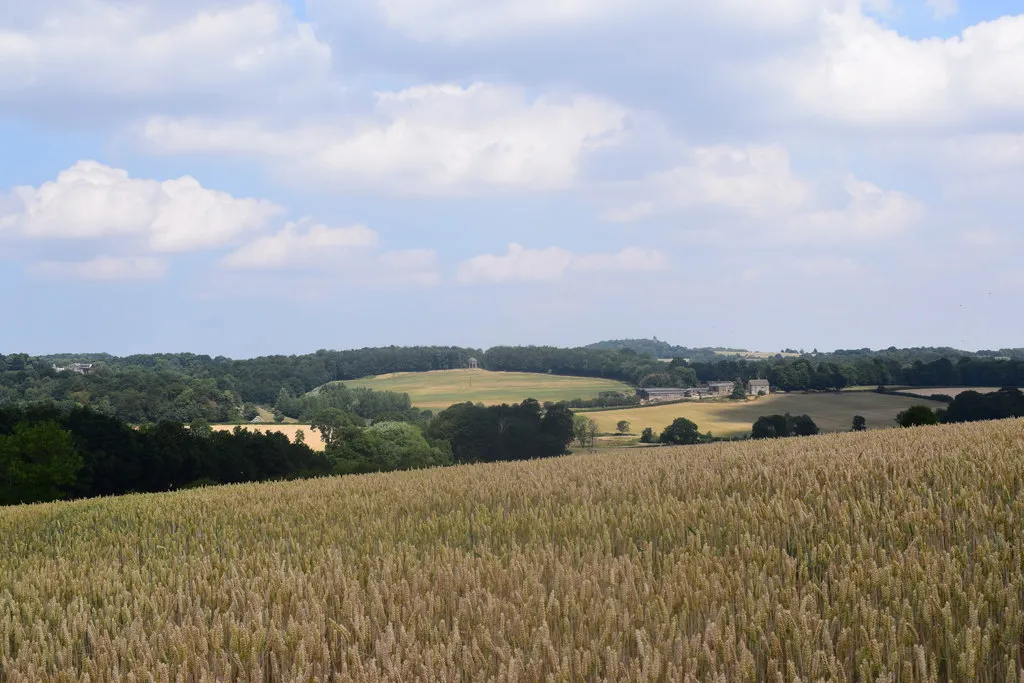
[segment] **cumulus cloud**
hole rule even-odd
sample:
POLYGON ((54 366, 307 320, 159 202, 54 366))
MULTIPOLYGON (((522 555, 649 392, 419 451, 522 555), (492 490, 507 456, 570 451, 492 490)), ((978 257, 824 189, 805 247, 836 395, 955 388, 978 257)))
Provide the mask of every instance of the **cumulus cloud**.
POLYGON ((856 10, 824 14, 818 44, 800 59, 775 62, 768 70, 773 80, 793 96, 806 115, 826 116, 842 122, 870 126, 912 123, 928 126, 938 124, 963 124, 990 115, 1024 112, 1024 80, 1018 77, 1024 54, 1024 15, 1008 16, 971 26, 954 38, 915 40, 902 35, 856 10))
POLYGON ((32 264, 29 268, 29 273, 38 277, 56 279, 74 279, 100 281, 153 280, 163 279, 169 267, 165 260, 148 257, 121 257, 99 256, 85 261, 43 261, 32 264))
POLYGON ((658 270, 665 267, 666 258, 660 251, 635 247, 626 248, 616 253, 577 254, 562 248, 528 249, 518 244, 511 243, 505 255, 484 254, 464 261, 458 267, 458 280, 466 284, 479 282, 496 283, 515 281, 527 281, 538 282, 559 280, 569 273, 617 273, 658 270))
POLYGON ((316 267, 330 264, 341 257, 352 253, 360 248, 376 246, 377 233, 362 225, 334 228, 312 223, 308 218, 302 221, 287 224, 279 233, 259 238, 224 257, 221 262, 224 267, 236 269, 268 269, 288 267, 316 267))
POLYGON ((738 147, 722 146, 693 148, 684 163, 667 170, 654 173, 643 182, 629 184, 633 190, 649 197, 629 205, 608 210, 605 217, 614 222, 633 222, 654 215, 700 206, 714 206, 734 209, 750 215, 771 215, 801 207, 807 202, 810 192, 808 184, 792 176, 788 151, 779 145, 738 147))
MULTIPOLYGON (((331 71, 331 49, 317 40, 310 26, 295 20, 287 6, 276 1, 159 3, 146 0, 135 3, 101 0, 77 2, 59 0, 45 3, 22 3, 38 5, 6 21, 0 18, 0 101, 22 106, 31 101, 54 102, 74 100, 79 108, 88 103, 150 102, 174 105, 190 97, 192 107, 201 107, 208 101, 223 107, 249 93, 261 95, 292 93, 297 85, 315 83, 322 88, 331 71)), ((105 109, 117 114, 115 106, 105 109)))
POLYGON ((871 240, 900 233, 913 226, 925 211, 918 201, 900 192, 886 190, 848 175, 837 189, 822 182, 812 183, 798 177, 791 171, 788 151, 780 146, 751 146, 740 148, 718 146, 693 150, 686 164, 653 174, 645 181, 627 184, 618 190, 634 195, 634 199, 605 211, 605 219, 614 222, 638 222, 654 218, 683 218, 711 210, 717 212, 718 229, 712 231, 711 241, 734 242, 737 237, 756 241, 817 242, 848 238, 871 240))
POLYGON ((441 279, 437 253, 431 249, 406 249, 378 251, 379 237, 378 233, 362 225, 332 228, 307 218, 286 225, 280 232, 256 239, 224 257, 220 263, 225 270, 239 272, 295 271, 308 273, 332 281, 382 288, 415 286, 428 287, 438 284, 441 279))
POLYGON ((785 230, 790 239, 812 242, 823 240, 877 240, 904 232, 915 225, 924 216, 924 208, 920 203, 903 193, 884 190, 869 182, 860 181, 850 175, 845 181, 846 204, 840 208, 812 211, 795 215, 785 230))
POLYGON ((531 98, 520 88, 479 83, 471 86, 439 85, 420 86, 400 91, 377 93, 374 117, 362 120, 311 123, 278 129, 256 119, 242 122, 158 117, 148 120, 139 132, 147 149, 164 154, 231 153, 256 156, 300 172, 305 179, 332 187, 374 189, 396 194, 432 194, 455 195, 489 188, 532 191, 565 188, 575 183, 586 153, 607 144, 623 127, 627 112, 611 102, 583 95, 531 98))
POLYGON ((203 188, 194 178, 186 177, 163 181, 131 178, 127 171, 92 161, 82 161, 37 188, 26 186, 16 187, 4 203, 7 207, 0 216, 0 231, 28 240, 57 239, 88 240, 111 239, 129 240, 157 253, 183 252, 227 245, 247 233, 261 230, 283 209, 269 201, 247 198, 240 199, 223 192, 203 188))

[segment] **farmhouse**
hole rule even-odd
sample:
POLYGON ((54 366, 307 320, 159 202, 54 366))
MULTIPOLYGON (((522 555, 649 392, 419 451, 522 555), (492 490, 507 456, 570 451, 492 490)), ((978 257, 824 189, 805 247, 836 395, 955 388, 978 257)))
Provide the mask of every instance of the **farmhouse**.
POLYGON ((87 375, 91 373, 93 369, 93 364, 74 363, 64 367, 60 367, 55 364, 52 365, 54 372, 71 372, 82 375, 87 375))
POLYGON ((756 396, 762 394, 766 395, 770 394, 770 381, 763 379, 752 379, 748 382, 747 389, 747 393, 752 396, 756 396))

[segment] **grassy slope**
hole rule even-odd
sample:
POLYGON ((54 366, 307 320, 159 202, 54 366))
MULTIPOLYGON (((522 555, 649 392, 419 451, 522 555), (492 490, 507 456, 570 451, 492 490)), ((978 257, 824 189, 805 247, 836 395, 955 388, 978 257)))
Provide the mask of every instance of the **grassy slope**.
POLYGON ((618 451, 533 462, 311 481, 237 486, 0 510, 0 659, 6 679, 15 680, 324 680, 743 680, 873 680, 900 671, 901 680, 932 680, 939 665, 955 680, 1018 680, 1024 607, 1024 496, 1024 425, 1016 421, 648 451, 618 451))
POLYGON ((616 381, 541 374, 490 372, 483 370, 452 370, 420 373, 399 373, 343 382, 348 387, 365 387, 377 390, 387 390, 408 393, 417 407, 440 410, 457 403, 469 401, 489 404, 518 403, 527 398, 534 398, 541 402, 591 398, 603 391, 622 391, 632 395, 634 388, 616 381))
POLYGON ((695 402, 590 413, 586 413, 605 432, 614 431, 617 421, 624 420, 631 422, 632 433, 639 433, 644 427, 651 427, 657 432, 670 424, 675 418, 684 417, 694 421, 703 432, 711 431, 717 436, 731 436, 749 432, 752 424, 759 416, 777 413, 808 414, 822 430, 828 432, 849 430, 855 414, 866 417, 870 429, 894 426, 894 418, 901 411, 919 402, 909 398, 883 395, 872 392, 844 392, 837 394, 778 394, 746 402, 695 402))

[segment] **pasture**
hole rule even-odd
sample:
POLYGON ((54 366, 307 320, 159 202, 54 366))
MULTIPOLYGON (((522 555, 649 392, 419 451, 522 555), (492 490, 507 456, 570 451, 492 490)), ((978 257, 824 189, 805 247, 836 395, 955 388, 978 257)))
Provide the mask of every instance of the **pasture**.
POLYGON ((823 432, 849 431, 854 415, 865 416, 869 429, 895 427, 894 419, 899 412, 920 402, 910 398, 878 394, 874 392, 844 392, 840 393, 805 394, 801 393, 775 394, 754 400, 732 402, 700 401, 581 413, 597 422, 600 432, 613 432, 619 420, 630 421, 633 434, 638 434, 646 427, 651 427, 657 434, 676 418, 683 417, 694 421, 702 432, 712 432, 715 436, 726 437, 749 433, 753 422, 763 415, 791 413, 810 415, 823 432))
POLYGON ((594 398, 602 391, 620 391, 631 395, 636 390, 628 385, 617 381, 542 374, 495 372, 463 369, 456 370, 414 373, 397 373, 343 382, 346 386, 409 393, 414 406, 437 411, 468 401, 490 405, 519 403, 528 398, 534 398, 541 402, 570 400, 576 398, 594 398))
POLYGON ((1018 420, 694 447, 611 451, 548 460, 296 482, 244 485, 0 509, 0 679, 13 681, 521 681, 932 681, 1015 681, 1024 678, 1021 649, 1024 626, 1024 425, 1018 420))

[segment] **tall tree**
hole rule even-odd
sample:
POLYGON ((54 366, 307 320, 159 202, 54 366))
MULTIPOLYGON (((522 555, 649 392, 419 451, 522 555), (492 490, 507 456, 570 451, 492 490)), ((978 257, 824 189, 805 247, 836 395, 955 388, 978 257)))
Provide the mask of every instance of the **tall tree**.
POLYGON ((62 498, 70 490, 83 463, 82 456, 76 451, 71 434, 54 421, 33 424, 25 423, 16 424, 10 435, 0 435, 0 504, 15 504, 53 501, 62 498))
POLYGON ((678 418, 661 433, 660 440, 663 443, 677 445, 690 445, 699 443, 702 438, 697 425, 687 418, 678 418))

